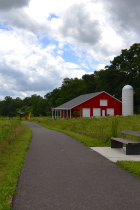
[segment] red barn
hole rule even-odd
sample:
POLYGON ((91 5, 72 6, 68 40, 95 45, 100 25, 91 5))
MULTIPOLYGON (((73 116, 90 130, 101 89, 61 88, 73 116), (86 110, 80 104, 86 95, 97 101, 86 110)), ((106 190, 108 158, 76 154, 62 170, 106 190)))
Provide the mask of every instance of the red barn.
POLYGON ((61 105, 55 108, 52 108, 52 118, 53 116, 53 111, 55 111, 55 118, 59 117, 58 116, 58 111, 60 111, 60 117, 62 118, 81 117, 88 117, 101 116, 118 115, 122 115, 122 102, 117 99, 104 91, 100 92, 92 93, 89 94, 81 95, 61 105))

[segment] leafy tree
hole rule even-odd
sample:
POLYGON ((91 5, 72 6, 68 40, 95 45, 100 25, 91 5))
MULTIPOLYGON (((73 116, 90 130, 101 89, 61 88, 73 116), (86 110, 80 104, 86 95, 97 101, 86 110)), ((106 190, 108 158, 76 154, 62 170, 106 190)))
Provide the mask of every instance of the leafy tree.
POLYGON ((135 44, 131 46, 129 50, 126 49, 122 50, 122 54, 114 58, 114 60, 110 62, 111 64, 111 66, 109 68, 115 69, 121 72, 125 72, 127 75, 127 82, 134 87, 135 87, 135 78, 138 73, 140 73, 140 60, 139 62, 140 54, 140 44, 135 44))
POLYGON ((37 113, 42 114, 40 115, 46 116, 47 115, 46 111, 47 113, 47 100, 45 99, 41 99, 43 100, 39 100, 37 103, 37 108, 36 109, 37 113))
POLYGON ((85 94, 86 93, 84 80, 82 79, 75 78, 73 79, 65 78, 62 83, 61 90, 61 98, 63 99, 63 103, 64 103, 82 94, 85 94))
POLYGON ((32 105, 32 101, 31 97, 25 97, 23 100, 23 106, 31 106, 32 105))
POLYGON ((82 76, 82 78, 84 81, 85 94, 86 93, 91 93, 95 92, 96 88, 97 82, 95 75, 96 74, 90 74, 92 75, 86 74, 82 76))
POLYGON ((1 103, 0 106, 1 106, 0 109, 1 115, 7 115, 11 112, 13 111, 11 106, 12 102, 12 97, 8 96, 7 95, 1 103))
POLYGON ((32 111, 31 107, 26 106, 22 107, 19 111, 19 109, 16 111, 20 112, 24 112, 24 114, 28 114, 28 113, 32 112, 32 111))
MULTIPOLYGON (((131 46, 129 50, 126 49, 122 50, 122 54, 114 58, 114 60, 110 62, 111 64, 108 68, 108 69, 113 70, 117 70, 119 73, 116 79, 120 81, 120 86, 122 87, 127 84, 132 85, 135 91, 134 101, 135 109, 136 111, 137 109, 137 107, 140 106, 139 102, 140 102, 139 98, 140 82, 140 43, 136 43, 131 46)), ((121 90, 119 87, 119 93, 117 94, 121 95, 121 90)), ((115 88, 114 93, 117 93, 118 90, 116 89, 115 88)), ((111 87, 113 88, 112 84, 111 87)), ((117 85, 116 82, 115 85, 117 85)))
POLYGON ((98 81, 96 87, 96 91, 94 92, 105 91, 112 95, 120 100, 121 100, 122 94, 122 89, 125 84, 127 84, 127 74, 125 72, 121 72, 115 69, 109 68, 105 70, 96 71, 95 74, 97 81, 98 81))
POLYGON ((61 97, 61 89, 60 88, 56 88, 51 92, 50 92, 43 97, 48 101, 50 102, 48 103, 49 109, 52 107, 56 107, 58 104, 57 100, 61 97))
POLYGON ((11 106, 11 110, 14 112, 16 112, 16 109, 19 108, 19 109, 23 106, 23 102, 21 98, 17 97, 16 99, 12 99, 11 105, 9 106, 11 106))

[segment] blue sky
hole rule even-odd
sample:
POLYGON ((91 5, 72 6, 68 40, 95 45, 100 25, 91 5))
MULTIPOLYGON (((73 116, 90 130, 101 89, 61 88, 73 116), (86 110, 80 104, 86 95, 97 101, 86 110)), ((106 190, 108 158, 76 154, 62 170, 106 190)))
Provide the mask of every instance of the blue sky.
MULTIPOLYGON (((89 72, 93 72, 98 69, 96 69, 91 67, 91 64, 96 66, 96 65, 100 64, 100 62, 93 59, 92 58, 92 63, 90 63, 90 66, 87 60, 86 59, 87 54, 86 51, 80 51, 80 56, 77 56, 75 51, 74 50, 74 45, 68 44, 68 43, 63 46, 63 51, 61 48, 60 50, 62 50, 62 54, 61 55, 65 62, 70 62, 79 65, 79 69, 82 62, 84 62, 87 67, 88 68, 84 68, 84 66, 81 66, 83 70, 84 70, 88 73, 89 72)), ((44 49, 48 46, 50 45, 54 45, 57 47, 52 51, 53 55, 57 56, 58 54, 57 52, 59 51, 59 42, 54 39, 51 39, 47 37, 47 34, 43 34, 43 38, 39 36, 37 36, 37 38, 39 42, 44 49)), ((56 15, 51 16, 53 17, 56 15)))
POLYGON ((51 21, 52 18, 54 18, 58 19, 59 17, 52 13, 50 13, 48 18, 47 19, 51 21))
POLYGON ((105 66, 110 64, 110 61, 120 54, 122 49, 128 49, 135 43, 139 43, 140 25, 140 5, 138 0, 124 0, 125 1, 100 0, 96 1, 82 0, 75 1, 53 0, 15 0, 13 1, 5 0, 0 2, 0 100, 8 95, 14 98, 19 97, 23 98, 35 94, 43 96, 57 87, 60 87, 64 78, 81 78, 85 74, 91 74, 104 68, 105 66))

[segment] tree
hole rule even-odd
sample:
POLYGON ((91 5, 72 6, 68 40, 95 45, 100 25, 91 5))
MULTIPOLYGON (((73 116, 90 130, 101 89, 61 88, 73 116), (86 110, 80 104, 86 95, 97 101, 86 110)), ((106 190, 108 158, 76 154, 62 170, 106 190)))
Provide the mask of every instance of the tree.
POLYGON ((92 75, 86 74, 82 76, 82 78, 84 81, 85 94, 86 93, 90 93, 95 92, 96 88, 97 82, 95 75, 96 74, 90 74, 92 75))
POLYGON ((49 101, 48 105, 50 110, 51 107, 56 107, 58 104, 57 100, 60 98, 61 98, 61 89, 60 88, 56 88, 51 92, 50 92, 43 97, 48 101, 49 101))
MULTIPOLYGON (((119 71, 119 77, 117 77, 117 79, 121 78, 120 81, 121 86, 128 85, 126 84, 132 85, 135 91, 134 102, 135 110, 137 110, 137 107, 140 106, 140 102, 139 98, 140 94, 139 95, 140 87, 140 49, 140 43, 136 43, 131 46, 129 50, 126 49, 122 50, 122 54, 116 57, 115 57, 113 61, 111 61, 111 65, 107 68, 110 69, 119 71)), ((119 89, 119 96, 121 93, 121 89, 119 89)), ((114 92, 116 92, 115 90, 114 92)))
POLYGON ((2 107, 1 108, 1 114, 3 115, 7 115, 11 112, 13 112, 11 105, 12 103, 12 97, 8 96, 7 95, 4 99, 3 103, 1 103, 2 107))
POLYGON ((40 115, 46 116, 47 114, 47 100, 45 99, 40 100, 38 101, 36 109, 37 113, 42 114, 40 115))
POLYGON ((121 100, 122 94, 122 89, 125 84, 127 84, 127 74, 125 72, 121 72, 115 69, 109 67, 105 70, 96 71, 95 74, 97 80, 96 91, 94 92, 105 91, 112 95, 120 100, 121 100))
POLYGON ((31 97, 25 97, 23 100, 23 106, 31 106, 32 105, 32 101, 31 97))
POLYGON ((82 79, 75 78, 73 79, 65 78, 62 83, 61 90, 61 98, 63 99, 63 103, 64 103, 82 94, 86 93, 84 80, 82 79))
POLYGON ((23 106, 23 102, 21 98, 17 97, 16 99, 12 99, 12 101, 10 106, 12 111, 15 112, 16 112, 16 109, 19 108, 19 109, 23 106))
POLYGON ((31 107, 26 106, 22 107, 19 111, 19 109, 16 110, 19 112, 24 112, 24 114, 29 114, 31 111, 32 113, 32 111, 31 107))
POLYGON ((125 72, 127 75, 127 82, 135 88, 135 78, 138 73, 140 73, 140 60, 139 62, 140 54, 140 42, 139 44, 135 44, 131 46, 129 50, 126 49, 122 50, 122 54, 114 58, 114 60, 110 62, 111 64, 111 66, 109 68, 115 69, 121 72, 125 72))

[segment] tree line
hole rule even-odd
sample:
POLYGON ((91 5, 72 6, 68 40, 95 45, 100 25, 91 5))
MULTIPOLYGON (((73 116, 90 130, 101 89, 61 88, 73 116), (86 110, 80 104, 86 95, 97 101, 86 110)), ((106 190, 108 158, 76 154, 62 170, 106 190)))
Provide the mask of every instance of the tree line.
POLYGON ((134 108, 136 113, 140 113, 140 43, 136 43, 131 46, 129 50, 125 49, 121 51, 121 54, 113 59, 113 61, 110 61, 110 65, 104 67, 106 68, 99 71, 96 71, 92 74, 87 74, 83 75, 81 79, 75 78, 65 78, 62 83, 61 87, 55 89, 45 95, 44 98, 39 95, 34 94, 29 97, 25 97, 23 100, 18 97, 16 99, 12 99, 12 97, 8 96, 5 97, 4 100, 0 101, 0 115, 8 115, 9 112, 15 112, 19 111, 27 113, 32 112, 33 116, 37 116, 41 115, 46 116, 51 115, 51 108, 54 108, 80 95, 101 91, 105 91, 116 98, 120 100, 122 99, 122 89, 125 85, 129 84, 133 87, 135 92, 134 97, 134 108))

